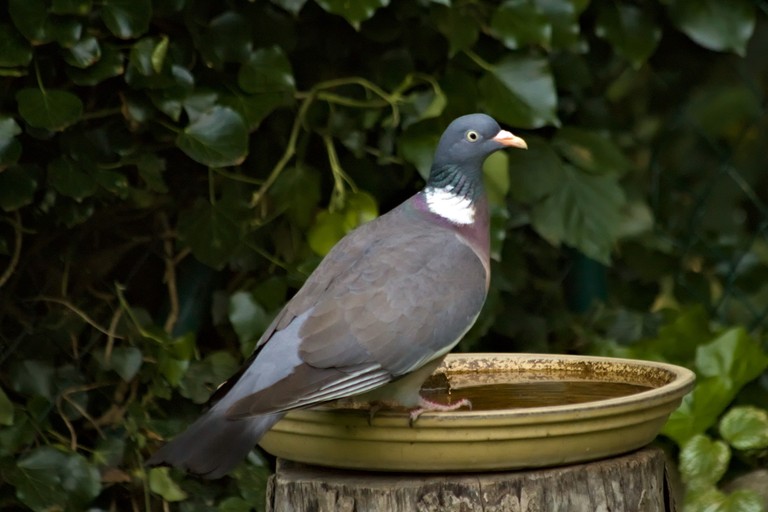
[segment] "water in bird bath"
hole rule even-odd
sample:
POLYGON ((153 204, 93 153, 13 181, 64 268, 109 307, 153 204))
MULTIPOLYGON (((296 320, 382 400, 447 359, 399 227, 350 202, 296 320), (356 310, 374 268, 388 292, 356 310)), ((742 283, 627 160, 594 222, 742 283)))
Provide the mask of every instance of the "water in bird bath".
POLYGON ((426 399, 444 404, 455 403, 463 399, 469 399, 472 404, 472 410, 479 411, 556 406, 583 403, 627 396, 652 389, 652 387, 620 382, 587 381, 573 380, 542 380, 529 382, 499 383, 462 387, 453 389, 443 386, 425 386, 422 390, 422 394, 426 399))

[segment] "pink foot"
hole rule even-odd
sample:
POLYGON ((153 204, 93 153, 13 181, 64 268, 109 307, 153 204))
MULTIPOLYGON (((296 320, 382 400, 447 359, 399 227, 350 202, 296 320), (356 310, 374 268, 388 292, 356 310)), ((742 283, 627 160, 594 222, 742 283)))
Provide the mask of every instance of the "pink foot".
POLYGON ((416 408, 410 411, 409 418, 410 418, 409 423, 412 427, 422 413, 434 411, 443 412, 453 411, 462 407, 466 407, 472 410, 472 404, 470 400, 465 398, 451 404, 443 404, 431 401, 421 397, 419 407, 416 408))

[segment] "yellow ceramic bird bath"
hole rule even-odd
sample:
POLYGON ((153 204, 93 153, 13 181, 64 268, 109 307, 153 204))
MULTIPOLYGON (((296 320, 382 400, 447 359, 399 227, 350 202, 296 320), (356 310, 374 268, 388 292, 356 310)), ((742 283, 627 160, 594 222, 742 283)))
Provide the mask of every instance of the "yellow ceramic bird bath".
POLYGON ((339 468, 384 471, 439 472, 472 472, 542 467, 587 461, 628 452, 651 442, 694 383, 694 374, 685 368, 656 362, 598 357, 533 354, 450 354, 424 386, 424 396, 443 403, 469 398, 473 404, 473 410, 424 413, 412 427, 405 411, 380 411, 370 422, 368 411, 336 408, 332 405, 290 412, 262 439, 261 446, 273 455, 294 461, 339 468))

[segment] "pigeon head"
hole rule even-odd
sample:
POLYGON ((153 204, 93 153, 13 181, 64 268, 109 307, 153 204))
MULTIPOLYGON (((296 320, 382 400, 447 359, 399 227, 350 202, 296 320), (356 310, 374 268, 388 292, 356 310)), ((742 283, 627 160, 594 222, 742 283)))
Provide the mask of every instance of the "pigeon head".
POLYGON ((527 148, 526 143, 520 138, 501 128, 495 120, 487 115, 478 113, 463 116, 456 119, 447 127, 440 140, 436 151, 432 171, 445 167, 458 167, 466 172, 479 171, 484 160, 493 152, 508 147, 527 148))

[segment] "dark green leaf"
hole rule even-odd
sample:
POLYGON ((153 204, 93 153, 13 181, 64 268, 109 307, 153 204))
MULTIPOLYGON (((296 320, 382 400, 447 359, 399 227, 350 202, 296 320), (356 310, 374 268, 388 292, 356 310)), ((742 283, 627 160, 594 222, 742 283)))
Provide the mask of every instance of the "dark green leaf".
MULTIPOLYGON (((22 148, 20 143, 14 136, 21 134, 21 129, 14 118, 2 115, 0 115, 0 170, 7 166, 16 162, 20 157, 22 148)), ((2 180, 2 176, 0 173, 0 180, 2 180)))
POLYGON ((188 497, 187 493, 180 487, 178 483, 173 480, 169 473, 170 468, 164 467, 156 467, 149 470, 149 488, 151 492, 160 496, 166 501, 171 502, 183 501, 188 497))
POLYGON ((145 183, 148 190, 160 193, 166 193, 168 189, 163 178, 163 174, 166 169, 166 161, 154 153, 141 153, 131 163, 135 164, 141 178, 145 183))
POLYGON ((549 195, 561 185, 566 177, 566 171, 559 157, 552 149, 549 143, 537 137, 525 138, 529 148, 525 151, 516 151, 509 154, 510 190, 510 195, 517 201, 528 204, 538 201, 549 195))
POLYGON ((481 102, 489 114, 495 116, 498 120, 517 127, 528 128, 539 128, 546 125, 555 125, 559 124, 556 114, 557 98, 553 77, 549 68, 548 60, 526 55, 509 55, 491 67, 480 80, 479 85, 481 102))
POLYGON ((221 268, 227 262, 241 242, 245 223, 239 212, 233 210, 220 203, 214 205, 200 200, 193 209, 182 212, 179 219, 178 230, 181 240, 189 246, 197 259, 213 268, 221 268))
POLYGON ((235 373, 239 365, 236 359, 229 352, 218 351, 207 355, 203 361, 191 363, 180 384, 180 391, 183 396, 199 404, 205 403, 210 397, 213 391, 223 382, 235 373))
POLYGON ((738 406, 730 409, 722 418, 719 425, 720 434, 730 445, 739 450, 758 450, 768 448, 768 411, 752 406, 738 406))
POLYGON ((285 212, 298 227, 305 229, 309 227, 314 217, 317 206, 321 200, 320 173, 316 170, 305 165, 286 169, 282 172, 269 191, 269 195, 275 203, 278 211, 285 212))
POLYGON ((31 42, 37 44, 48 42, 49 37, 46 33, 46 26, 48 19, 47 7, 44 0, 9 0, 8 4, 9 12, 16 28, 31 42))
POLYGON ((447 7, 440 6, 435 8, 433 17, 436 26, 441 33, 448 39, 449 45, 449 55, 453 56, 460 52, 471 48, 478 39, 480 27, 477 19, 464 9, 459 6, 447 7))
POLYGON ((16 95, 20 116, 33 127, 56 131, 61 131, 81 118, 83 110, 82 101, 75 95, 67 91, 55 90, 42 90, 35 88, 27 88, 19 91, 16 95))
POLYGON ((691 97, 688 111, 697 128, 712 137, 732 137, 737 140, 743 130, 762 117, 762 107, 760 98, 756 91, 745 84, 725 85, 718 84, 711 87, 701 89, 691 97))
POLYGON ((13 404, 8 397, 4 390, 0 387, 0 425, 5 426, 9 426, 13 425, 14 421, 14 408, 13 404))
POLYGON ((586 50, 586 44, 580 38, 579 16, 586 8, 590 4, 590 0, 558 0, 554 1, 536 2, 537 7, 540 11, 548 20, 551 26, 551 45, 555 48, 561 48, 581 51, 582 52, 586 50))
POLYGON ((53 387, 54 369, 48 362, 30 359, 21 362, 12 369, 11 374, 11 385, 13 390, 24 395, 35 396, 40 396, 45 398, 51 400, 53 396, 53 387))
POLYGON ((2 23, 0 26, 0 67, 25 67, 31 62, 32 56, 32 48, 29 44, 10 24, 2 23))
POLYGON ((508 154, 504 152, 496 152, 487 158, 483 167, 483 179, 488 197, 489 203, 493 206, 506 207, 506 197, 510 187, 509 160, 508 154))
POLYGON ((81 202, 84 198, 92 196, 97 191, 97 183, 92 175, 81 168, 79 164, 65 157, 60 157, 50 163, 48 167, 48 183, 61 194, 72 198, 81 202))
POLYGON ((598 15, 596 30, 597 35, 609 41, 620 55, 626 58, 636 67, 640 67, 654 52, 661 38, 661 30, 653 18, 649 8, 627 4, 603 3, 600 8, 598 15))
POLYGON ((152 15, 152 5, 151 0, 104 0, 101 9, 101 17, 108 29, 117 37, 121 39, 130 39, 139 37, 148 31, 150 22, 152 15))
POLYGON ((73 15, 84 16, 90 13, 92 8, 92 0, 52 0, 51 7, 51 13, 62 15, 70 14, 73 15))
POLYGON ((269 48, 261 48, 251 53, 248 59, 240 68, 238 74, 238 84, 242 90, 250 94, 277 94, 281 95, 294 94, 295 84, 290 63, 281 48, 277 47, 269 48))
POLYGON ((423 120, 437 117, 441 115, 446 106, 447 101, 445 95, 436 83, 433 87, 425 91, 417 91, 409 94, 403 97, 401 106, 402 122, 403 129, 413 124, 423 120))
POLYGON ((192 122, 176 137, 176 145, 191 158, 204 165, 215 167, 221 167, 240 164, 245 158, 248 150, 248 133, 247 128, 241 116, 233 110, 227 107, 216 106, 192 122))
POLYGON ((630 163, 620 150, 608 136, 596 132, 574 127, 563 127, 557 134, 552 142, 554 148, 560 152, 562 156, 581 169, 590 172, 604 174, 612 173, 621 175, 629 169, 630 163))
POLYGON ((531 222, 538 233, 553 244, 565 243, 578 249, 587 256, 607 265, 610 260, 610 254, 616 239, 621 220, 621 211, 626 201, 622 190, 614 177, 610 176, 586 174, 566 165, 563 181, 551 195, 533 207, 531 214, 531 222))
POLYGON ((108 362, 108 368, 115 371, 123 380, 127 382, 132 380, 138 372, 142 364, 143 357, 142 352, 137 347, 117 347, 112 351, 111 356, 108 362))
POLYGON ((398 145, 400 153, 404 159, 414 165, 423 179, 427 179, 432 163, 435 149, 439 140, 440 134, 431 129, 426 124, 421 124, 410 127, 398 138, 398 145))
POLYGON ((688 485, 695 488, 700 488, 717 483, 727 470, 731 455, 728 445, 718 440, 713 440, 704 435, 695 435, 682 446, 680 457, 680 470, 683 481, 688 485))
POLYGON ((755 24, 755 4, 749 0, 732 0, 728 2, 723 2, 719 0, 666 0, 670 16, 679 29, 700 45, 708 49, 718 51, 732 51, 740 55, 745 55, 747 44, 752 35, 755 24))
POLYGON ((515 50, 526 45, 538 45, 546 47, 549 45, 552 30, 547 18, 541 14, 536 3, 530 0, 506 0, 497 8, 491 19, 491 31, 507 48, 515 50))
POLYGON ((201 36, 201 46, 200 50, 207 66, 217 69, 230 62, 243 62, 252 54, 253 34, 252 35, 253 22, 238 12, 232 11, 226 11, 213 19, 212 19, 201 36))
POLYGON ((345 19, 355 28, 359 28, 361 22, 366 20, 373 16, 378 9, 389 5, 389 0, 359 0, 352 2, 345 0, 316 0, 321 7, 330 13, 342 16, 345 19))
POLYGON ((81 510, 97 496, 101 490, 99 471, 82 456, 76 453, 67 453, 50 446, 43 446, 34 450, 19 460, 16 468, 9 472, 8 480, 16 489, 16 497, 30 508, 39 511, 66 508, 72 510, 81 510))
POLYGON ((307 0, 269 0, 274 4, 279 6, 291 13, 295 15, 299 13, 303 6, 306 4, 307 0))
POLYGON ((106 79, 121 75, 125 72, 123 55, 117 47, 108 43, 101 44, 101 55, 98 61, 87 68, 83 69, 75 68, 67 68, 67 74, 76 85, 91 86, 98 84, 106 79))
POLYGON ((65 59, 69 64, 78 68, 86 68, 94 64, 101 59, 101 48, 97 39, 91 36, 87 36, 79 41, 69 49, 69 53, 65 59))
POLYGON ((256 301, 251 293, 244 291, 240 291, 233 294, 229 300, 229 306, 228 317, 230 322, 238 337, 243 355, 247 356, 251 354, 257 342, 268 326, 271 321, 271 318, 260 304, 256 301))

